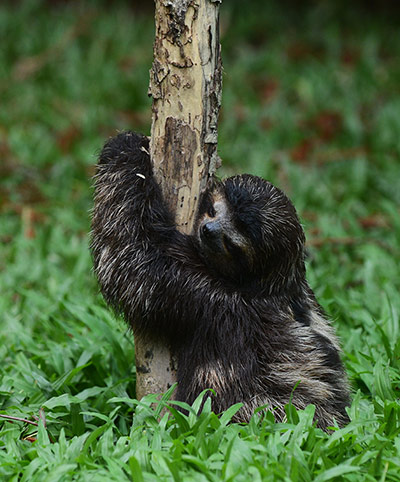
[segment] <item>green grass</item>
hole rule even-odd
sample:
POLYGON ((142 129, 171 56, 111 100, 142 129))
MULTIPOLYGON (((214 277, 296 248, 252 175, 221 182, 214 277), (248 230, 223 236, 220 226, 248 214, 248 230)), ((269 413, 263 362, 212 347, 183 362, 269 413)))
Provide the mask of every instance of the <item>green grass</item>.
POLYGON ((218 418, 207 406, 201 415, 182 415, 168 405, 168 394, 154 407, 152 397, 136 402, 133 340, 125 325, 110 313, 98 293, 88 250, 89 211, 92 203, 91 177, 96 156, 105 138, 119 129, 131 128, 149 134, 151 101, 147 98, 148 71, 152 60, 153 21, 150 8, 141 12, 132 11, 121 1, 108 8, 99 2, 70 2, 53 6, 34 0, 0 5, 0 414, 38 422, 38 426, 0 418, 0 479, 18 481, 119 480, 269 481, 398 480, 400 471, 400 343, 399 339, 400 283, 400 91, 400 44, 395 11, 386 17, 381 11, 346 6, 342 11, 330 1, 302 7, 259 2, 240 13, 239 3, 225 2, 222 8, 222 40, 225 71, 219 142, 224 174, 246 171, 266 177, 287 191, 302 216, 309 243, 308 277, 321 303, 332 317, 342 341, 345 362, 354 393, 349 425, 328 436, 312 424, 312 407, 297 413, 288 407, 288 423, 275 425, 272 414, 253 418, 248 425, 228 424, 235 408, 218 418), (170 419, 160 410, 169 406, 170 419))

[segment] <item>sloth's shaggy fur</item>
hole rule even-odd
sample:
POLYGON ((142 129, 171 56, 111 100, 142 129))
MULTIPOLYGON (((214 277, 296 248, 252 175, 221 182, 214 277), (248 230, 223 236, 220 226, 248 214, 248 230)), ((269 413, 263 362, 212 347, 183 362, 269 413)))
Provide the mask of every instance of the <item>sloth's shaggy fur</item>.
POLYGON ((263 179, 248 175, 239 175, 214 184, 203 197, 196 226, 193 235, 183 235, 175 228, 174 221, 163 200, 160 189, 153 177, 146 137, 127 131, 106 142, 100 156, 95 179, 95 202, 92 226, 92 249, 95 270, 105 299, 134 327, 148 337, 160 339, 169 344, 178 357, 178 382, 177 399, 191 403, 203 389, 211 388, 216 392, 212 397, 212 408, 217 413, 238 402, 244 403, 235 420, 248 421, 257 406, 268 405, 279 421, 285 418, 284 406, 290 401, 299 409, 311 403, 315 405, 315 418, 319 426, 325 429, 336 421, 341 426, 347 421, 345 408, 349 401, 349 392, 336 337, 305 278, 304 251, 305 237, 294 207, 283 192, 263 179))

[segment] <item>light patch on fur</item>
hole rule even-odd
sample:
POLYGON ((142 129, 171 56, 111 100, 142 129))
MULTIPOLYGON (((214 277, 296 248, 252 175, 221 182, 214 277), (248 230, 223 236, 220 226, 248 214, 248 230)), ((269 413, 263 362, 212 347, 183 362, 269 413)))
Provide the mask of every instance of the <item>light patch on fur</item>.
POLYGON ((216 360, 205 364, 197 369, 193 377, 197 379, 197 383, 201 386, 212 388, 217 393, 222 393, 226 388, 229 384, 230 379, 234 379, 234 370, 232 365, 228 371, 223 366, 221 362, 216 360))
POLYGON ((339 343, 334 330, 330 324, 329 321, 322 317, 318 312, 314 310, 310 310, 311 325, 315 332, 323 336, 328 339, 336 350, 340 351, 339 343))

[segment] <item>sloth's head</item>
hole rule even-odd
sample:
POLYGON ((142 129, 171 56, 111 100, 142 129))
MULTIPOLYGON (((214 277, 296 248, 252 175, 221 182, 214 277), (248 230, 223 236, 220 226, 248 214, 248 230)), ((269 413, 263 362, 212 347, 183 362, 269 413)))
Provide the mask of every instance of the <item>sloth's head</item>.
POLYGON ((196 232, 201 254, 209 267, 219 276, 238 286, 257 285, 272 292, 283 288, 296 279, 304 277, 304 267, 303 256, 305 237, 294 206, 283 192, 268 182, 258 177, 249 175, 242 175, 232 177, 214 185, 203 197, 196 226, 196 232))

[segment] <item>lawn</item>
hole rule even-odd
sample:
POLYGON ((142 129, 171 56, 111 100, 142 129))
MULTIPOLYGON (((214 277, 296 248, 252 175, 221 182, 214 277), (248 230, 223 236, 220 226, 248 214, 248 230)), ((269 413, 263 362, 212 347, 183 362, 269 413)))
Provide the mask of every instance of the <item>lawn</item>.
POLYGON ((151 102, 147 97, 148 73, 152 59, 153 23, 151 2, 146 8, 128 8, 128 2, 49 2, 29 0, 0 4, 0 479, 17 481, 154 481, 163 480, 186 481, 329 481, 398 481, 400 476, 400 352, 399 323, 400 301, 400 57, 399 11, 394 8, 363 7, 362 2, 340 9, 341 2, 305 2, 301 8, 294 2, 251 2, 243 13, 240 1, 225 1, 221 8, 221 35, 224 70, 223 102, 219 130, 219 152, 223 162, 221 176, 244 171, 265 177, 289 193, 300 214, 308 240, 308 278, 321 304, 330 315, 341 339, 344 361, 354 393, 349 425, 328 435, 313 425, 313 406, 299 413, 288 408, 288 423, 276 424, 271 413, 254 417, 248 425, 228 423, 236 407, 217 417, 207 405, 201 415, 183 415, 169 407, 170 416, 160 410, 168 403, 168 394, 155 406, 153 397, 135 401, 134 341, 122 320, 115 318, 100 296, 92 271, 88 242, 92 196, 91 180, 97 155, 106 137, 126 128, 149 134, 151 102))

